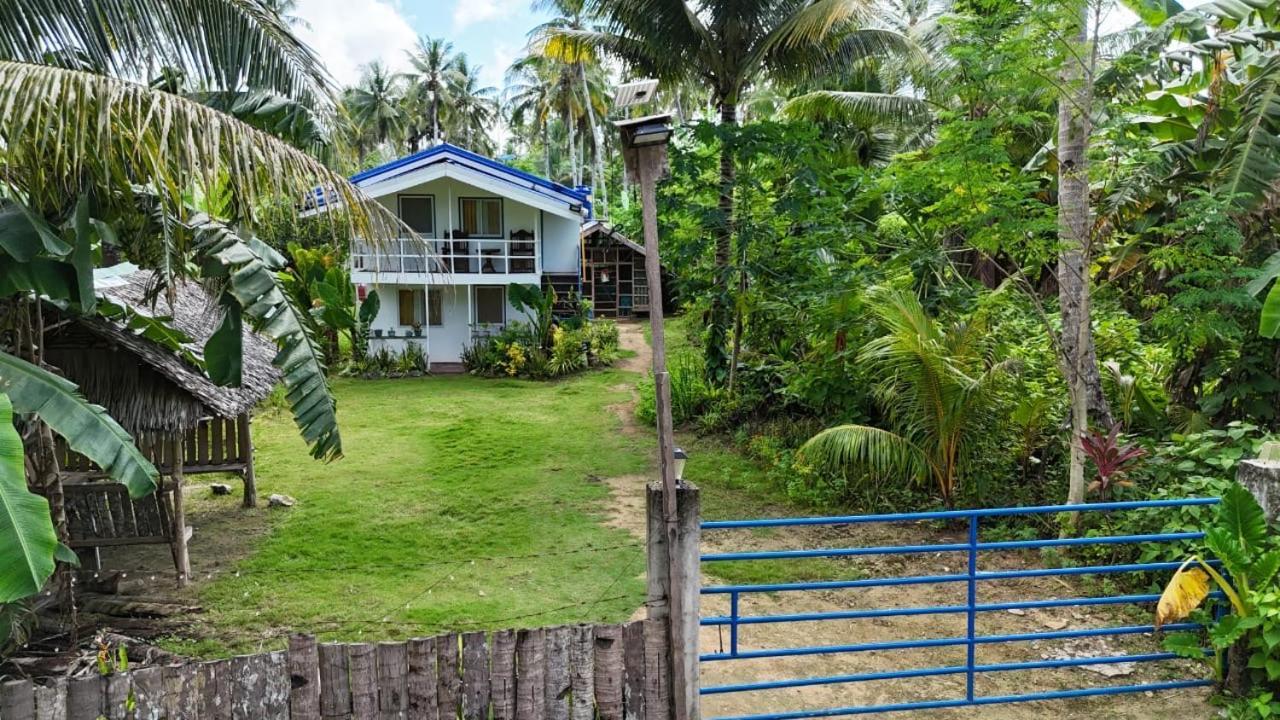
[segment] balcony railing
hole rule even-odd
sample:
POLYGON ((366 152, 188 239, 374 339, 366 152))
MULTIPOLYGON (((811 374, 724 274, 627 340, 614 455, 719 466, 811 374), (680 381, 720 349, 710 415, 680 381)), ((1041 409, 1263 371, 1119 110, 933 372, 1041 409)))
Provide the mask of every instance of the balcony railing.
POLYGON ((423 241, 404 239, 392 241, 381 248, 376 248, 367 242, 356 240, 352 254, 352 267, 354 271, 389 273, 420 273, 435 272, 461 274, 503 274, 536 273, 538 266, 537 243, 529 239, 471 238, 467 239, 430 239, 423 241))

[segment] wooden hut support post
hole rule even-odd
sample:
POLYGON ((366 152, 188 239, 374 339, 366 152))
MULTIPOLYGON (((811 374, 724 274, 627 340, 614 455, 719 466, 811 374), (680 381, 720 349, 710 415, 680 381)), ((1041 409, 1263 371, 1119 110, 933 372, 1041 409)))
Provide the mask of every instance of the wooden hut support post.
POLYGON ((183 478, 184 461, 182 444, 183 440, 183 433, 176 433, 171 436, 170 446, 171 454, 171 476, 173 484, 173 491, 172 544, 175 563, 177 570, 179 587, 185 587, 190 577, 190 563, 187 542, 187 529, 185 520, 183 478))
POLYGON ((244 468, 242 472, 243 486, 243 507, 248 508, 255 507, 257 498, 254 462, 254 451, 251 432, 251 422, 249 412, 244 412, 236 418, 237 430, 238 451, 244 464, 244 468))

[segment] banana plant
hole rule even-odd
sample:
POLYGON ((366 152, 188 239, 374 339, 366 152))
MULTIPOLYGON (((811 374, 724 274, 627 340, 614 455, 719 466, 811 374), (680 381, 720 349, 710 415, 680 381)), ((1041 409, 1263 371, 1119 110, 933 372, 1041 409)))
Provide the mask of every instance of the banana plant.
POLYGON ((518 309, 527 313, 532 317, 533 329, 544 349, 549 349, 552 344, 552 332, 554 321, 554 307, 557 300, 557 295, 554 289, 549 287, 544 291, 535 285, 525 284, 510 284, 508 292, 511 304, 518 309))
POLYGON ((47 500, 29 491, 25 477, 23 444, 14 426, 12 402, 7 395, 0 393, 0 604, 10 603, 37 593, 53 573, 58 543, 47 500))
MULTIPOLYGON (((1274 593, 1272 585, 1280 568, 1280 549, 1270 537, 1265 512, 1249 491, 1237 484, 1224 491, 1213 526, 1205 532, 1204 545, 1207 552, 1221 563, 1221 571, 1199 554, 1186 559, 1170 579, 1157 605, 1155 627, 1184 620, 1203 604, 1215 585, 1230 605, 1231 612, 1209 625, 1208 638, 1214 650, 1215 669, 1221 667, 1221 654, 1243 641, 1250 652, 1249 665, 1264 672, 1271 683, 1280 680, 1280 610, 1260 611, 1271 604, 1266 593, 1274 593)), ((1190 633, 1177 633, 1165 639, 1166 648, 1186 657, 1204 659, 1199 637, 1190 633)))

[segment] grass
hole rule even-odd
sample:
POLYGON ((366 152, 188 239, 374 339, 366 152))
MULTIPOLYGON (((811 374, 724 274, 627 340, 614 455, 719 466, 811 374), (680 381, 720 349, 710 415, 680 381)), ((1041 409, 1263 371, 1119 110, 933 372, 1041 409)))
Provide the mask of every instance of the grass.
MULTIPOLYGON (((513 627, 626 619, 642 601, 644 553, 641 542, 599 522, 609 494, 600 478, 648 471, 647 441, 618 433, 618 419, 605 407, 628 399, 618 385, 635 376, 610 370, 552 383, 481 379, 464 376, 382 381, 335 380, 346 458, 327 465, 310 459, 287 414, 268 413, 255 421, 260 493, 285 493, 299 500, 291 509, 241 513, 252 524, 270 523, 270 530, 228 571, 199 586, 204 635, 220 642, 170 643, 208 656, 281 643, 287 629, 310 630, 327 639, 394 639, 449 629, 513 627)), ((200 560, 202 540, 199 518, 216 500, 195 492, 197 536, 191 551, 200 560)), ((216 498, 225 507, 236 499, 216 498)), ((234 525, 216 532, 235 533, 234 525)))
MULTIPOLYGON (((392 640, 450 630, 485 629, 624 620, 643 604, 644 545, 628 533, 601 523, 609 506, 608 477, 652 473, 653 431, 626 434, 611 407, 627 402, 638 374, 615 370, 586 373, 551 383, 452 376, 380 381, 335 379, 346 458, 328 465, 311 460, 286 411, 266 410, 255 421, 259 494, 283 493, 298 499, 294 508, 241 511, 236 497, 214 497, 198 488, 189 491, 197 581, 192 590, 204 608, 191 630, 161 643, 173 650, 209 658, 283 645, 289 631, 310 631, 327 640, 392 640)), ((680 433, 679 442, 691 454, 685 475, 703 489, 703 516, 710 519, 789 515, 796 511, 760 469, 724 439, 680 433)), ((848 562, 822 560, 715 563, 716 582, 784 582, 849 576, 857 570, 848 562)), ((675 319, 671 333, 674 347, 686 347, 685 319, 675 319)), ((753 541, 777 534, 768 529, 751 531, 753 541)), ((168 564, 159 551, 153 568, 168 564)))

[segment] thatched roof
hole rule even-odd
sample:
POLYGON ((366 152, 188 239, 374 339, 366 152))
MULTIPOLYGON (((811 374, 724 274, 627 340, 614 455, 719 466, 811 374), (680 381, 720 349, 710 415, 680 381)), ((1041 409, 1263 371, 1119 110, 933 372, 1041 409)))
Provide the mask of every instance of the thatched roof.
POLYGON ((644 247, 619 232, 612 226, 599 221, 590 221, 582 225, 580 229, 580 238, 584 241, 590 240, 601 241, 610 241, 624 246, 643 256, 645 252, 644 247))
MULTIPOLYGON (((271 341, 245 328, 242 385, 234 388, 215 385, 203 371, 174 352, 114 322, 98 317, 63 317, 46 338, 46 360, 78 385, 88 399, 105 407, 115 419, 132 432, 147 430, 178 431, 194 427, 202 417, 217 416, 232 418, 248 411, 269 395, 280 376, 271 362, 277 350, 271 341)), ((111 300, 140 314, 171 318, 171 324, 192 339, 190 350, 198 356, 223 316, 214 298, 198 284, 187 280, 175 284, 172 305, 166 292, 156 294, 154 273, 124 265, 97 273, 97 290, 111 300)))

